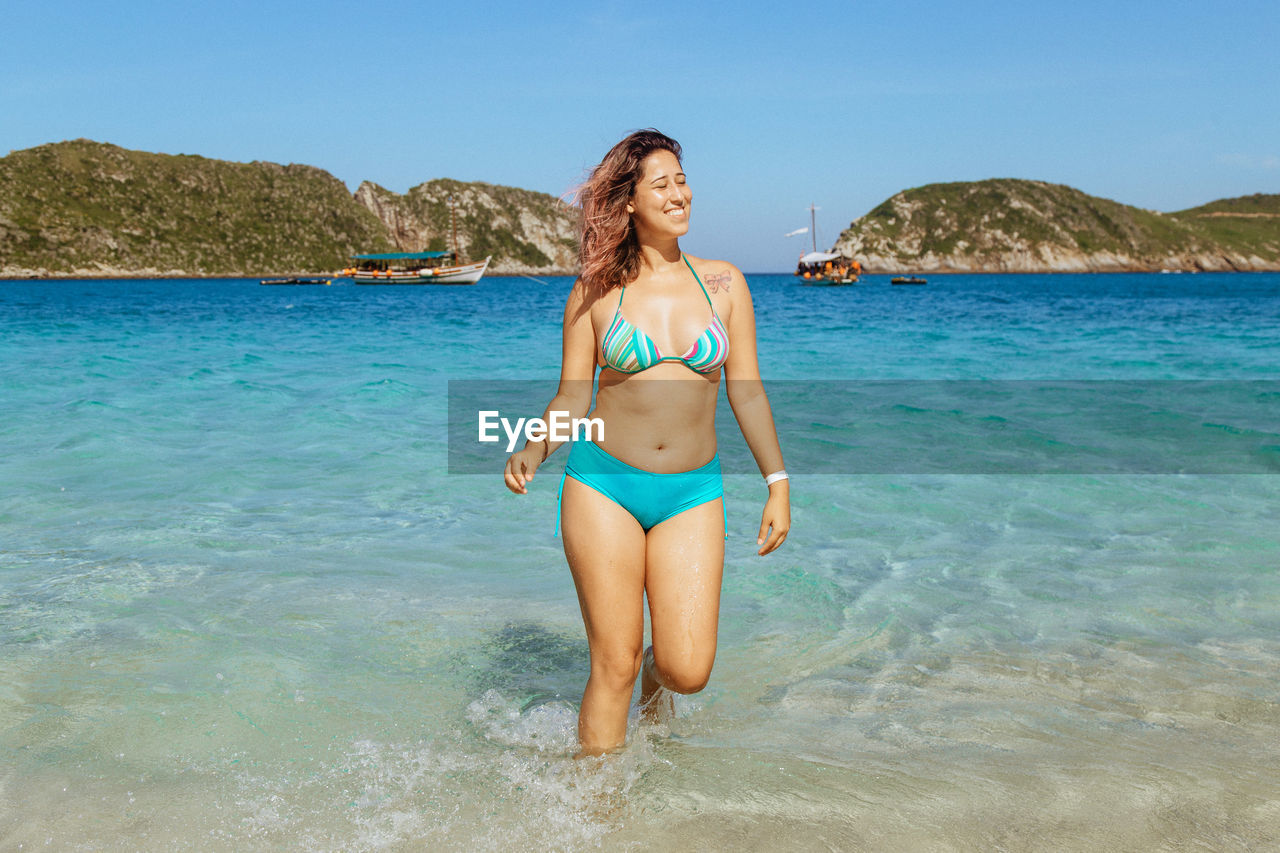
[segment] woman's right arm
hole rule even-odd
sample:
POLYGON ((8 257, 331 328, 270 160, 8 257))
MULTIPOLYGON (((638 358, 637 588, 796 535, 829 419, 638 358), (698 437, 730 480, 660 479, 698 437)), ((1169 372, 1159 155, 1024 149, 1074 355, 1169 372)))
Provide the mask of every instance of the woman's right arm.
MULTIPOLYGON (((591 306, 594 299, 579 279, 574 285, 566 302, 563 322, 562 343, 562 366, 558 390, 543 413, 543 422, 551 422, 550 412, 567 412, 570 419, 585 417, 590 405, 592 387, 596 365, 596 345, 594 329, 591 322, 591 306)), ((527 494, 527 485, 540 465, 562 442, 552 442, 549 438, 536 442, 527 442, 524 448, 509 456, 505 469, 504 479, 509 489, 517 494, 527 494)))

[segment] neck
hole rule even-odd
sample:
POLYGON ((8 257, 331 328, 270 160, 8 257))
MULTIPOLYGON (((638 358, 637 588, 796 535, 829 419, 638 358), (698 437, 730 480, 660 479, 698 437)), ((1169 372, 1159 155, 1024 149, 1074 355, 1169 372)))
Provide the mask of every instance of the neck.
POLYGON ((677 238, 671 238, 653 242, 640 240, 640 259, 642 267, 655 272, 662 271, 681 263, 682 255, 677 238))

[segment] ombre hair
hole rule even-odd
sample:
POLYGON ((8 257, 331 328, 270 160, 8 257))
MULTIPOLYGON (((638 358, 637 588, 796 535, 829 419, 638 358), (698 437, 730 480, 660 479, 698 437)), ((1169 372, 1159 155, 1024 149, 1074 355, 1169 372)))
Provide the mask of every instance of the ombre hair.
POLYGON ((640 248, 627 206, 631 202, 642 175, 643 162, 652 153, 663 150, 671 152, 679 161, 682 155, 680 144, 652 127, 632 133, 613 146, 575 193, 581 207, 579 243, 580 277, 586 286, 601 293, 634 280, 640 272, 640 248))

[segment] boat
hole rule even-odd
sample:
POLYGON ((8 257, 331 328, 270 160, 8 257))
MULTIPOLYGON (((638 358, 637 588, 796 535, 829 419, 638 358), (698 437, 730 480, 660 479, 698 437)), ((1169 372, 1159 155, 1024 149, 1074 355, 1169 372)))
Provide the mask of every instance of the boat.
POLYGON ((803 279, 805 284, 820 285, 847 285, 856 283, 859 279, 861 268, 859 263, 838 253, 822 252, 813 251, 800 257, 795 275, 803 279))
POLYGON ((409 285, 426 284, 474 284, 478 282, 486 270, 491 257, 486 257, 483 261, 471 263, 460 262, 456 252, 448 251, 428 252, 402 252, 352 255, 353 265, 342 272, 360 285, 389 284, 409 285))
POLYGON ((333 281, 328 278, 318 278, 288 277, 286 278, 278 278, 264 279, 260 280, 260 285, 330 285, 333 281))
POLYGON ((343 271, 343 275, 348 276, 361 285, 387 284, 408 285, 431 284, 476 284, 484 274, 491 256, 479 262, 468 262, 463 260, 459 251, 456 214, 453 195, 448 198, 452 228, 452 249, 445 251, 401 252, 353 255, 354 264, 343 271))
MULTIPOLYGON (((861 274, 861 266, 858 261, 835 252, 819 252, 816 247, 816 206, 810 204, 811 222, 810 231, 813 242, 813 250, 799 258, 795 275, 803 279, 803 283, 815 285, 845 285, 857 283, 861 274)), ((805 229, 801 229, 791 234, 802 233, 805 229)))
POLYGON ((927 283, 927 280, 923 278, 913 276, 909 277, 898 276, 891 279, 890 283, 893 285, 923 285, 927 283))

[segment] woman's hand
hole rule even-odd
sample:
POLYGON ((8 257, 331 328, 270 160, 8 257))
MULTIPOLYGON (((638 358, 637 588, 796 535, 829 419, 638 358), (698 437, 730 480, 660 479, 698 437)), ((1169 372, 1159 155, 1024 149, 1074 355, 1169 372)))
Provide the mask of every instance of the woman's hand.
POLYGON ((762 519, 757 542, 761 547, 757 553, 762 556, 775 550, 786 540, 790 526, 789 490, 784 480, 770 487, 770 493, 762 514, 762 519))
POLYGON ((505 466, 504 479, 507 486, 512 492, 519 494, 527 494, 527 485, 532 479, 537 469, 544 460, 544 455, 547 445, 542 442, 529 445, 509 457, 505 466))

